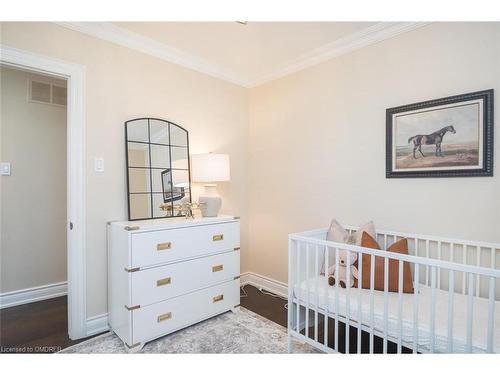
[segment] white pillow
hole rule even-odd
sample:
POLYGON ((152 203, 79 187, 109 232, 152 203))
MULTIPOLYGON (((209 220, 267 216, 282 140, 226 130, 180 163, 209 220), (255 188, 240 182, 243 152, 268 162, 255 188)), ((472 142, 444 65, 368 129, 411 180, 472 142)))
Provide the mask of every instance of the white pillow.
MULTIPOLYGON (((342 243, 347 243, 359 246, 361 246, 362 238, 362 233, 366 232, 375 239, 376 237, 374 222, 370 221, 361 226, 358 230, 351 235, 349 233, 336 219, 332 219, 329 230, 328 230, 326 239, 330 241, 342 243)), ((329 257, 328 262, 329 268, 335 265, 335 250, 330 247, 329 253, 329 257)), ((321 274, 324 274, 324 270, 325 266, 323 257, 321 269, 321 274)), ((357 257, 357 253, 351 253, 351 257, 357 257)))

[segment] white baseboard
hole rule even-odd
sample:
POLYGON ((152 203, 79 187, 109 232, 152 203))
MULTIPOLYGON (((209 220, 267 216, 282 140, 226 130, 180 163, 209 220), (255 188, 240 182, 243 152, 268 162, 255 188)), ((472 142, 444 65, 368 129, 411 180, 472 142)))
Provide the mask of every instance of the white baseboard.
POLYGON ((57 297, 67 295, 67 281, 30 288, 2 293, 0 295, 0 309, 39 301, 57 297))
POLYGON ((105 332, 109 330, 108 321, 108 313, 104 313, 104 314, 97 315, 89 318, 87 318, 86 325, 86 330, 87 336, 91 336, 100 333, 105 332))
POLYGON ((289 297, 288 296, 288 288, 287 284, 267 277, 256 273, 251 272, 247 272, 240 275, 240 282, 241 286, 249 284, 258 288, 261 288, 285 298, 289 297))

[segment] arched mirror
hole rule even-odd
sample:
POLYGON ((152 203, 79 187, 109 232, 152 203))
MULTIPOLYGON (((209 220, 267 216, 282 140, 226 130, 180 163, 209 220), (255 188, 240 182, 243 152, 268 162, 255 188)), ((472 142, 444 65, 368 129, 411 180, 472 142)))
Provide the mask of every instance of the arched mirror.
POLYGON ((129 220, 138 220, 182 216, 181 212, 176 208, 179 204, 191 202, 189 159, 189 142, 187 130, 169 121, 153 118, 141 118, 125 122, 126 155, 127 159, 128 211, 129 220))

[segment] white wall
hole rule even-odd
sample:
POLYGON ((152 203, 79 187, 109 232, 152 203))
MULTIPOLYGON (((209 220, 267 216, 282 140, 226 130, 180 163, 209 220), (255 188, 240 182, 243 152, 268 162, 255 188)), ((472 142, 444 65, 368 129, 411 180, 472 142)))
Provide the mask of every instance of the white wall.
MULTIPOLYGON (((127 218, 124 130, 124 121, 134 118, 148 116, 168 119, 184 127, 189 131, 191 153, 200 153, 210 151, 228 153, 231 157, 231 183, 219 184, 219 191, 223 197, 223 211, 242 217, 242 271, 246 268, 246 185, 248 126, 248 91, 235 85, 171 64, 159 59, 49 23, 1 23, 2 44, 30 51, 54 58, 85 65, 86 69, 86 138, 85 142, 86 158, 86 201, 87 317, 107 312, 106 235, 106 222, 110 220, 123 220, 127 218), (94 156, 105 157, 105 173, 94 172, 94 156)), ((196 199, 201 187, 194 186, 192 198, 196 199)))
MULTIPOLYGON (((328 226, 332 216, 344 223, 358 225, 371 219, 381 228, 477 240, 500 241, 500 190, 499 147, 496 147, 494 177, 470 178, 385 179, 385 109, 392 107, 426 100, 491 88, 496 90, 495 108, 500 108, 500 24, 447 24, 431 25, 340 57, 251 90, 249 205, 250 270, 284 282, 287 282, 287 233, 328 226)), ((500 140, 496 130, 496 145, 500 140)))
POLYGON ((0 293, 67 281, 66 224, 66 107, 36 103, 28 101, 28 80, 33 79, 40 82, 55 83, 60 86, 66 86, 66 82, 17 70, 0 67, 1 99, 0 135, 1 149, 1 160, 11 162, 12 175, 0 177, 1 189, 1 241, 0 252, 1 264, 0 293))

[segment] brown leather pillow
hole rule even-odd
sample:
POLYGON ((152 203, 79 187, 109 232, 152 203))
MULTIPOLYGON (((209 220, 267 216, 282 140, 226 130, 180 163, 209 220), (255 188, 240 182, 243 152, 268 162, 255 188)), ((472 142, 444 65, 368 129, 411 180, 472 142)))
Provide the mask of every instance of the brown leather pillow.
MULTIPOLYGON (((398 260, 393 259, 389 259, 388 270, 389 270, 388 281, 388 292, 398 292, 399 263, 398 260)), ((375 263, 374 268, 374 289, 377 290, 384 291, 384 257, 375 256, 374 259, 375 263)), ((363 271, 362 280, 362 288, 366 289, 370 289, 371 254, 363 254, 362 271, 363 271)), ((412 276, 409 262, 403 262, 403 293, 414 293, 412 281, 412 276)), ((406 238, 403 238, 390 246, 387 251, 403 254, 408 254, 408 243, 406 238)), ((375 239, 367 233, 363 231, 361 246, 364 247, 376 249, 381 249, 375 239)))

